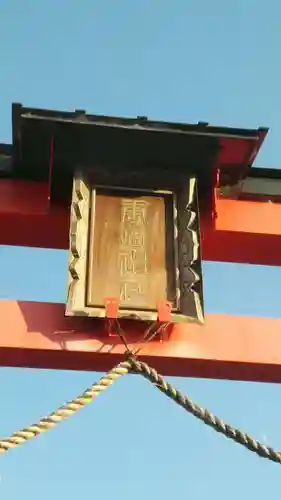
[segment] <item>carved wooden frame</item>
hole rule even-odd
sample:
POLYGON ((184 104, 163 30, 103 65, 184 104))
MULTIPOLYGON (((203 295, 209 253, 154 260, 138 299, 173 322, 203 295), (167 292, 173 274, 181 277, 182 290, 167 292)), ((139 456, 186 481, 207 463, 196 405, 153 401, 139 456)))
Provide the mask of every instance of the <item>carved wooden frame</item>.
MULTIPOLYGON (((159 193, 170 193, 173 197, 174 242, 175 280, 176 295, 171 314, 171 322, 187 321, 204 322, 202 285, 200 294, 194 287, 197 283, 202 281, 202 275, 200 257, 200 238, 197 199, 196 178, 190 178, 179 192, 165 191, 155 191, 159 193), (191 317, 189 313, 191 309, 193 313, 191 317)), ((69 241, 68 288, 66 310, 65 315, 70 316, 86 316, 100 318, 105 318, 105 307, 90 307, 86 305, 86 295, 88 263, 89 229, 91 202, 91 196, 96 196, 95 189, 103 186, 93 186, 89 183, 86 174, 80 171, 74 176, 71 208, 69 241)), ((120 308, 118 312, 118 318, 140 319, 147 321, 156 321, 158 316, 157 311, 138 310, 133 315, 132 310, 120 308)), ((151 192, 154 190, 145 190, 151 192)))

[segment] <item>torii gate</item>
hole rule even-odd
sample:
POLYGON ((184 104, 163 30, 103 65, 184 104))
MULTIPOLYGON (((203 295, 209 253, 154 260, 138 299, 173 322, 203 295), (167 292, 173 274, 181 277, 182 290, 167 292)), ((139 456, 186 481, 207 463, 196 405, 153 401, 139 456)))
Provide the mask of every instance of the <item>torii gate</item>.
MULTIPOLYGON (((213 127, 200 124, 186 126, 187 141, 195 136, 199 144, 198 148, 208 148, 210 139, 219 143, 219 153, 211 156, 215 172, 219 171, 224 186, 238 183, 240 179, 244 179, 236 199, 214 196, 216 216, 210 215, 211 205, 201 215, 202 252, 204 260, 271 265, 281 265, 281 171, 266 169, 249 169, 253 162, 267 133, 267 129, 245 130, 213 127)), ((15 104, 13 108, 13 145, 1 145, 2 162, 0 188, 0 243, 6 245, 17 245, 58 249, 68 249, 69 211, 68 207, 51 202, 51 181, 55 173, 56 154, 67 156, 67 152, 56 151, 56 131, 62 121, 77 121, 83 127, 94 127, 96 122, 104 117, 94 117, 85 125, 84 112, 63 113, 25 108, 15 104)), ((169 341, 161 343, 157 340, 146 345, 141 355, 164 375, 205 377, 276 382, 281 382, 281 319, 269 319, 233 316, 217 314, 207 314, 204 326, 190 324, 175 324, 169 341)), ((65 318, 63 305, 2 300, 0 304, 0 349, 2 366, 14 366, 105 371, 122 357, 123 347, 112 338, 104 340, 99 332, 98 337, 93 336, 91 325, 80 326, 82 320, 65 318), (67 347, 62 349, 60 336, 67 347)), ((139 119, 128 124, 133 128, 137 122, 139 128, 147 126, 147 121, 139 119)), ((62 183, 57 180, 55 186, 59 192, 62 183)), ((213 190, 221 189, 217 183, 212 186, 213 190)))
MULTIPOLYGON (((0 364, 4 366, 105 371, 123 360, 124 346, 116 332, 109 330, 103 318, 108 318, 110 324, 118 317, 130 316, 130 321, 124 320, 127 346, 131 351, 141 346, 141 360, 152 366, 163 375, 202 377, 271 382, 281 382, 281 319, 245 317, 217 314, 204 314, 201 269, 201 255, 204 260, 281 266, 281 170, 251 168, 268 130, 264 128, 253 130, 210 126, 206 123, 188 125, 149 121, 144 117, 129 119, 87 115, 82 109, 71 113, 29 108, 12 104, 13 145, 0 145, 0 244, 70 250, 68 306, 60 304, 2 300, 0 304, 0 364), (131 189, 131 200, 140 199, 157 213, 158 235, 164 246, 169 246, 168 234, 172 217, 167 215, 175 200, 178 205, 173 217, 180 217, 175 236, 181 239, 181 219, 188 213, 187 227, 191 240, 181 240, 177 252, 178 272, 171 277, 168 259, 155 245, 142 259, 166 261, 169 286, 159 285, 153 273, 158 264, 148 264, 147 275, 160 293, 159 302, 152 307, 155 291, 144 292, 146 280, 130 286, 133 307, 126 291, 114 293, 114 282, 127 289, 117 276, 114 262, 105 269, 103 259, 109 258, 105 247, 100 243, 98 262, 92 264, 92 275, 98 284, 93 292, 89 288, 89 272, 81 261, 81 251, 72 243, 72 236, 83 242, 89 233, 88 215, 94 216, 89 196, 95 199, 95 231, 99 231, 91 252, 85 250, 83 259, 89 260, 109 227, 109 234, 120 221, 116 190, 125 189, 124 200, 131 189), (150 320, 173 325, 167 332, 141 345, 139 325, 150 320), (163 291, 167 288, 180 291, 179 305, 172 306, 163 291), (70 300, 70 290, 78 275, 84 279, 70 300), (180 185, 184 182, 188 199, 185 205, 181 205, 180 185), (102 279, 109 268, 113 288, 109 289, 102 279), (186 290, 183 275, 188 267, 189 276, 186 290), (106 288, 105 304, 100 305, 100 296, 106 288), (190 257, 184 245, 196 248, 190 257), (90 172, 90 189, 85 180, 85 172, 90 172), (189 260, 187 264, 182 264, 187 253, 189 260), (161 240, 160 235, 165 233, 167 240, 161 240), (81 234, 81 220, 85 227, 81 234), (178 279, 177 286, 171 282, 178 279)), ((150 222, 145 226, 153 240, 156 226, 150 222)), ((127 232, 123 245, 134 245, 127 232)), ((122 265, 129 269, 126 258, 122 265)), ((111 241, 112 253, 116 243, 111 241)))

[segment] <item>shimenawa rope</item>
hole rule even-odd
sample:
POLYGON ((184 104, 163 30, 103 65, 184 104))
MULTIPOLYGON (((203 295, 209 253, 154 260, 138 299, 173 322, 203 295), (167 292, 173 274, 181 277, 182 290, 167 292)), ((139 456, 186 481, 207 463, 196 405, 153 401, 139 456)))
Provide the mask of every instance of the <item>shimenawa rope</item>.
POLYGON ((31 439, 35 438, 41 433, 51 429, 61 422, 74 414, 82 408, 110 386, 120 377, 130 372, 142 375, 152 383, 158 389, 187 411, 226 437, 247 448, 261 457, 277 463, 281 464, 281 453, 251 437, 251 436, 227 424, 207 410, 196 404, 189 398, 176 389, 152 368, 145 363, 140 361, 130 353, 127 353, 127 360, 119 364, 83 393, 82 395, 61 407, 47 417, 42 419, 36 424, 31 425, 21 430, 14 433, 11 437, 0 440, 0 454, 20 445, 31 439))

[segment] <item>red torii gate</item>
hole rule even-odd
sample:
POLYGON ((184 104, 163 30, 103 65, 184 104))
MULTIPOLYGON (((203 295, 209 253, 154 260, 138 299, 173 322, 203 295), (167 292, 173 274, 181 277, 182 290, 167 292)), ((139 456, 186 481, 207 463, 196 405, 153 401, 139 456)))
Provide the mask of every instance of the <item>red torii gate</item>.
MULTIPOLYGON (((199 189, 199 202, 201 213, 202 258, 206 260, 281 266, 281 171, 250 168, 267 133, 267 129, 248 130, 212 127, 204 123, 194 125, 166 124, 148 121, 140 117, 135 120, 118 119, 121 128, 144 130, 150 125, 160 132, 168 128, 176 133, 186 135, 187 147, 191 146, 192 152, 216 149, 215 154, 208 153, 204 157, 211 168, 212 175, 202 174, 199 189), (205 179, 207 187, 202 187, 205 179)), ((73 113, 64 113, 26 108, 16 104, 13 107, 13 145, 0 145, 0 244, 59 249, 69 249, 69 205, 64 197, 70 181, 61 164, 70 160, 65 148, 74 146, 56 139, 61 132, 60 127, 73 123, 81 152, 80 133, 81 127, 116 127, 108 117, 90 117, 80 110, 73 113)), ((207 313, 204 325, 189 323, 176 323, 168 338, 161 343, 158 338, 143 346, 140 358, 165 375, 203 377, 274 382, 281 382, 281 319, 254 318, 207 313)), ((109 335, 89 318, 65 316, 65 306, 60 304, 1 300, 0 305, 0 365, 7 366, 105 371, 123 359, 124 347, 118 337, 109 335)), ((132 326, 126 330, 129 347, 133 349, 138 340, 132 326)))

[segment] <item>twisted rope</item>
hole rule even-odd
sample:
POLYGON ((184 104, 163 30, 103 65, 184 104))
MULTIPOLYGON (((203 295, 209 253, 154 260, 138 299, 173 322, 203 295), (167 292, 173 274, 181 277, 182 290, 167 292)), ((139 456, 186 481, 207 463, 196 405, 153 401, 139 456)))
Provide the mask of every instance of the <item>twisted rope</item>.
POLYGON ((281 453, 262 443, 236 428, 226 424, 220 419, 207 410, 196 404, 188 397, 184 395, 170 384, 152 368, 145 363, 138 360, 132 353, 128 352, 126 360, 115 367, 98 381, 77 398, 65 404, 47 417, 43 418, 36 424, 31 425, 21 430, 14 433, 11 437, 0 440, 0 455, 12 448, 14 448, 36 437, 43 432, 51 429, 77 412, 110 386, 120 377, 130 372, 142 375, 163 393, 187 411, 221 434, 260 456, 274 462, 281 464, 281 453))
POLYGON ((81 395, 62 406, 48 416, 42 419, 37 423, 24 428, 21 430, 14 433, 11 437, 0 440, 0 454, 3 454, 12 448, 14 448, 36 437, 42 433, 51 429, 61 422, 73 415, 89 403, 96 397, 103 392, 116 381, 116 380, 130 371, 130 363, 126 361, 116 366, 96 383, 95 383, 81 395))
POLYGON ((132 369, 132 372, 143 375, 147 379, 163 393, 187 411, 221 434, 228 438, 245 447, 250 451, 254 452, 261 457, 277 463, 281 464, 281 452, 275 451, 273 448, 263 444, 249 435, 236 428, 226 424, 220 419, 207 410, 196 404, 188 397, 184 395, 170 384, 160 375, 155 370, 151 368, 145 363, 138 360, 132 356, 129 358, 132 369))

